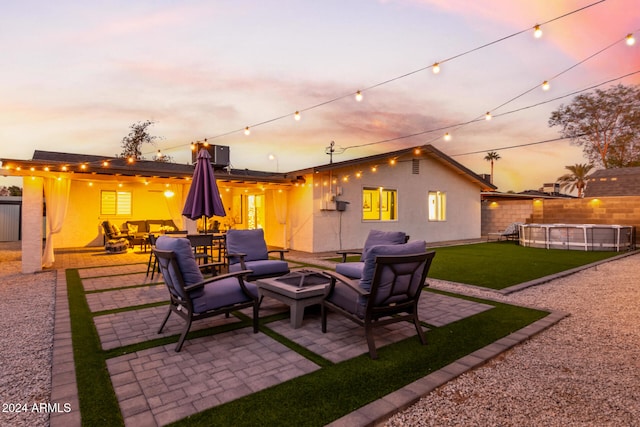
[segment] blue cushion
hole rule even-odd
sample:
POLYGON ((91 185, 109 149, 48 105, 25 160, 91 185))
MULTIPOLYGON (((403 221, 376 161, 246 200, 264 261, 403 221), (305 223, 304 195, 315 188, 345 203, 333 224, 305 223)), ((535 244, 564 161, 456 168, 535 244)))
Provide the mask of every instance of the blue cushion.
MULTIPOLYGON (((194 313, 202 313, 209 310, 213 310, 239 303, 246 302, 252 300, 243 292, 239 283, 238 278, 232 277, 210 283, 205 286, 201 295, 193 298, 194 313)), ((247 289, 255 299, 258 297, 258 291, 256 285, 251 283, 245 282, 247 289)))
MULTIPOLYGON (((238 230, 232 229, 227 231, 226 236, 226 241, 227 251, 229 254, 240 253, 246 254, 245 261, 262 260, 268 259, 268 253, 266 243, 264 237, 264 233, 262 229, 246 230, 238 230)), ((234 264, 239 262, 239 258, 234 258, 230 260, 230 264, 234 264)))
POLYGON ((336 264, 335 271, 340 274, 353 279, 361 279, 362 273, 364 266, 364 262, 346 262, 342 263, 336 264))
MULTIPOLYGON (((253 271, 249 276, 273 276, 281 274, 285 274, 289 272, 288 264, 286 261, 274 260, 259 260, 253 261, 245 262, 246 268, 253 271)), ((241 271, 241 264, 237 263, 229 266, 229 272, 241 271)))
POLYGON ((372 247, 367 253, 367 257, 364 262, 364 266, 361 279, 359 284, 361 288, 367 291, 371 290, 371 285, 375 268, 375 257, 381 255, 406 255, 422 253, 426 251, 426 241, 415 241, 406 244, 390 245, 380 245, 372 247))
POLYGON ((365 242, 362 255, 360 260, 364 262, 367 256, 367 252, 374 246, 383 245, 390 245, 403 244, 405 243, 406 235, 404 232, 392 231, 387 231, 371 230, 365 242))
MULTIPOLYGON (((182 274, 182 278, 185 286, 196 284, 204 280, 197 263, 190 243, 187 238, 181 238, 161 236, 156 239, 156 248, 162 250, 171 251, 175 253, 178 265, 182 274)), ((199 290, 190 296, 194 297, 202 292, 199 290)), ((177 283, 175 275, 173 278, 174 283, 177 283)), ((171 272, 172 276, 177 273, 171 272)))
POLYGON ((366 298, 360 298, 358 294, 348 286, 345 285, 338 282, 334 288, 333 292, 329 295, 327 299, 350 313, 353 313, 362 318, 364 317, 366 305, 366 298))

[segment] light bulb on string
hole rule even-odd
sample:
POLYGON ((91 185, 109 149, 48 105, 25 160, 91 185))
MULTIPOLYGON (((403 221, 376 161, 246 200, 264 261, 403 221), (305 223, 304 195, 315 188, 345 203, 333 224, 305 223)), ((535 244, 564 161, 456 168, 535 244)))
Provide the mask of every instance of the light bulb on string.
POLYGON ((360 90, 359 89, 356 93, 355 97, 356 101, 360 102, 361 100, 362 102, 363 96, 360 90))
POLYGON ((548 91, 550 89, 550 85, 548 81, 545 80, 542 84, 542 88, 544 91, 548 91))
POLYGON ((432 71, 434 74, 438 74, 440 71, 440 66, 438 62, 435 62, 432 67, 432 71))
POLYGON ((626 44, 629 46, 633 46, 635 43, 635 39, 632 33, 629 33, 626 37, 626 44))
POLYGON ((190 146, 191 147, 191 151, 195 151, 196 149, 196 144, 192 142, 190 146))
POLYGON ((245 127, 244 134, 248 136, 248 134, 249 136, 251 132, 249 127, 247 127, 249 126, 245 127))
POLYGON ((451 139, 451 135, 447 132, 446 134, 445 132, 444 139, 446 141, 450 141, 451 139))
POLYGON ((534 36, 535 38, 539 38, 543 35, 540 25, 536 24, 534 27, 534 36))
POLYGON ((156 155, 158 159, 162 158, 163 156, 163 155, 160 149, 157 150, 157 155, 156 155))
POLYGON ((203 144, 206 148, 207 146, 208 148, 209 144, 207 140, 207 138, 205 138, 203 144))
POLYGON ((485 119, 486 121, 490 121, 492 118, 492 116, 490 112, 486 112, 485 119))
POLYGON ((300 112, 298 111, 296 111, 294 115, 294 119, 297 121, 299 121, 301 118, 300 112))

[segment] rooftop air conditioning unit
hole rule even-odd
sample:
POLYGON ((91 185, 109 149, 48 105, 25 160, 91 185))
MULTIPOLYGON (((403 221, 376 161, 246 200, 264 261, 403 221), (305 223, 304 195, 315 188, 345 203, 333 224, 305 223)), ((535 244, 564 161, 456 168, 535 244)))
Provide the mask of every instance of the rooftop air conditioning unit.
POLYGON ((228 146, 213 145, 209 144, 197 143, 195 150, 192 151, 192 161, 194 165, 197 161, 197 156, 200 149, 205 148, 209 153, 211 157, 211 162, 214 167, 220 167, 220 168, 228 166, 230 163, 230 150, 228 146))

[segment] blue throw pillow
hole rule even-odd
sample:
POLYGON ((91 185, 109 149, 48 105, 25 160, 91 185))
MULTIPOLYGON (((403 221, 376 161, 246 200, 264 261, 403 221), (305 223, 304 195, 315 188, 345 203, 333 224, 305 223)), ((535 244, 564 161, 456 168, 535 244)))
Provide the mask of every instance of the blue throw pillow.
MULTIPOLYGON (((264 232, 262 229, 244 230, 238 230, 232 229, 227 231, 226 236, 226 241, 227 251, 229 254, 240 253, 246 254, 245 261, 264 260, 268 259, 268 253, 266 243, 264 237, 264 232)), ((239 259, 234 258, 229 263, 235 263, 239 262, 239 259)))
POLYGON ((364 266, 359 285, 363 289, 367 291, 371 290, 371 285, 375 268, 375 257, 381 255, 406 255, 422 253, 426 251, 426 241, 415 241, 406 244, 386 245, 380 245, 372 247, 367 253, 367 257, 364 261, 364 266))
POLYGON ((156 248, 161 250, 172 251, 176 254, 178 265, 182 273, 184 284, 187 286, 201 282, 204 279, 195 259, 194 253, 189 240, 186 238, 180 238, 164 236, 159 236, 156 241, 156 248))
POLYGON ((389 231, 371 230, 365 242, 362 255, 360 260, 364 262, 367 256, 367 252, 374 246, 383 245, 392 245, 403 244, 405 243, 406 235, 404 232, 396 231, 389 231))

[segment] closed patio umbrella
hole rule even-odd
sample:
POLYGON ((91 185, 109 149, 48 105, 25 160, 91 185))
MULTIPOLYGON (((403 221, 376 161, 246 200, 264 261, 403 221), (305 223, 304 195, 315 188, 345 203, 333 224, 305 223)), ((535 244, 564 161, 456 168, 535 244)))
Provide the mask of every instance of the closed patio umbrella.
MULTIPOLYGON (((226 214, 215 178, 213 168, 210 161, 211 157, 207 150, 203 148, 199 151, 191 185, 189 191, 182 214, 190 219, 195 220, 202 217, 209 218, 213 216, 220 216, 224 217, 226 214)), ((205 233, 207 228, 205 218, 205 233)))

